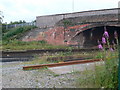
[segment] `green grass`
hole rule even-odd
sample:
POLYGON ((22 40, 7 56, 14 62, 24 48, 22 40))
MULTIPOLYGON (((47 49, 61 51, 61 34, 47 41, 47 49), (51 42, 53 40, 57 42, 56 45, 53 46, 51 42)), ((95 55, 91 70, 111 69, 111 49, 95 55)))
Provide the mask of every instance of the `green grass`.
POLYGON ((48 44, 44 41, 37 41, 25 42, 16 40, 13 40, 9 41, 3 41, 1 48, 2 47, 1 49, 4 50, 8 50, 6 51, 11 50, 30 50, 43 49, 69 49, 69 47, 65 46, 56 46, 48 44))
POLYGON ((79 77, 77 81, 77 87, 84 88, 117 88, 118 86, 118 52, 113 51, 115 52, 113 52, 107 51, 105 55, 100 53, 100 55, 99 54, 98 52, 98 56, 102 56, 102 58, 103 56, 105 61, 105 65, 97 66, 96 64, 95 68, 96 69, 92 71, 88 70, 87 70, 81 73, 84 74, 84 78, 79 77))
POLYGON ((42 55, 35 55, 33 60, 31 61, 23 62, 23 64, 45 64, 54 63, 58 63, 58 61, 50 60, 46 60, 50 57, 52 57, 61 55, 61 53, 59 53, 52 55, 48 54, 44 55, 40 56, 42 55))
MULTIPOLYGON (((92 59, 94 57, 93 53, 87 53, 89 52, 85 53, 75 53, 68 51, 70 52, 61 52, 56 54, 50 55, 48 56, 47 61, 51 61, 62 62, 66 60, 77 59, 81 59, 82 58, 87 60, 88 59, 92 59)), ((94 51, 94 53, 95 53, 95 52, 94 51)))

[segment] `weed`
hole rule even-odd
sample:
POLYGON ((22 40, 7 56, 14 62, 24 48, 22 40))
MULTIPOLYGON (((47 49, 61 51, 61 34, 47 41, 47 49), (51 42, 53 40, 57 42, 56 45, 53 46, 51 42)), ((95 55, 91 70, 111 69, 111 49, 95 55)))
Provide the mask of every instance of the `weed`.
POLYGON ((54 78, 55 77, 61 76, 58 74, 53 74, 54 78))
POLYGON ((83 72, 85 78, 83 79, 84 78, 79 78, 77 82, 78 87, 79 87, 83 88, 81 87, 96 88, 117 88, 118 86, 118 53, 114 52, 115 53, 107 51, 108 54, 104 55, 106 56, 102 56, 101 53, 101 51, 99 55, 97 56, 101 55, 102 57, 104 57, 105 61, 104 60, 105 64, 106 65, 98 66, 96 64, 95 69, 96 70, 89 71, 87 70, 83 72))
POLYGON ((37 79, 36 82, 39 82, 37 79))
POLYGON ((43 69, 48 70, 48 67, 46 66, 44 66, 43 69))

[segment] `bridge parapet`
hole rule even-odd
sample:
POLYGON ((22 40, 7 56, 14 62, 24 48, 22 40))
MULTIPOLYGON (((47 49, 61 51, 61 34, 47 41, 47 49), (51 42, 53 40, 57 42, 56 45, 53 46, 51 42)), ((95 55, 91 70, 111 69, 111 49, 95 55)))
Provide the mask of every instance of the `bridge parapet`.
POLYGON ((53 15, 39 16, 36 17, 36 23, 39 28, 44 27, 51 27, 57 25, 63 25, 62 22, 64 19, 68 19, 69 20, 73 23, 77 23, 75 22, 79 23, 94 22, 109 21, 114 21, 118 20, 118 11, 120 8, 113 8, 115 9, 111 9, 95 10, 89 11, 77 12, 73 13, 57 14, 53 15))

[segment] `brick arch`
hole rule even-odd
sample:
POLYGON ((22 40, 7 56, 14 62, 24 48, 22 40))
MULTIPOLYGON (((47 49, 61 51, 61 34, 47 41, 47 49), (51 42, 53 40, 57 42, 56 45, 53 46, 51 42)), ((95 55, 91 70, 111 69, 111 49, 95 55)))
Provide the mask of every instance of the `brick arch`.
POLYGON ((108 31, 110 34, 110 43, 111 43, 113 39, 114 41, 114 36, 113 35, 115 30, 117 30, 119 38, 120 41, 120 35, 119 37, 120 33, 120 29, 119 31, 120 27, 120 25, 118 24, 106 24, 108 25, 104 24, 90 24, 87 26, 79 29, 79 30, 74 36, 69 39, 71 41, 75 41, 79 43, 78 45, 82 44, 80 45, 83 47, 88 47, 97 46, 97 40, 101 40, 101 38, 104 32, 104 26, 106 26, 108 30, 108 31), (92 39, 91 40, 90 34, 92 31, 93 35, 92 39), (96 30, 93 30, 94 29, 96 30))

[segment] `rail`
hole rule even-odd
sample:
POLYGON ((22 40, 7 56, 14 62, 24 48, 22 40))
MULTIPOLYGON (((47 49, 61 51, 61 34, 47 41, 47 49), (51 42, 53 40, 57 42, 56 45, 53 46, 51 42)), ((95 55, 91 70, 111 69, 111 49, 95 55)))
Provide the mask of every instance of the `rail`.
POLYGON ((88 63, 95 62, 102 61, 102 59, 90 59, 86 60, 80 60, 74 61, 64 62, 51 64, 45 64, 37 65, 29 66, 25 66, 24 65, 23 70, 29 70, 42 68, 47 67, 51 67, 64 66, 68 65, 79 64, 88 63))

